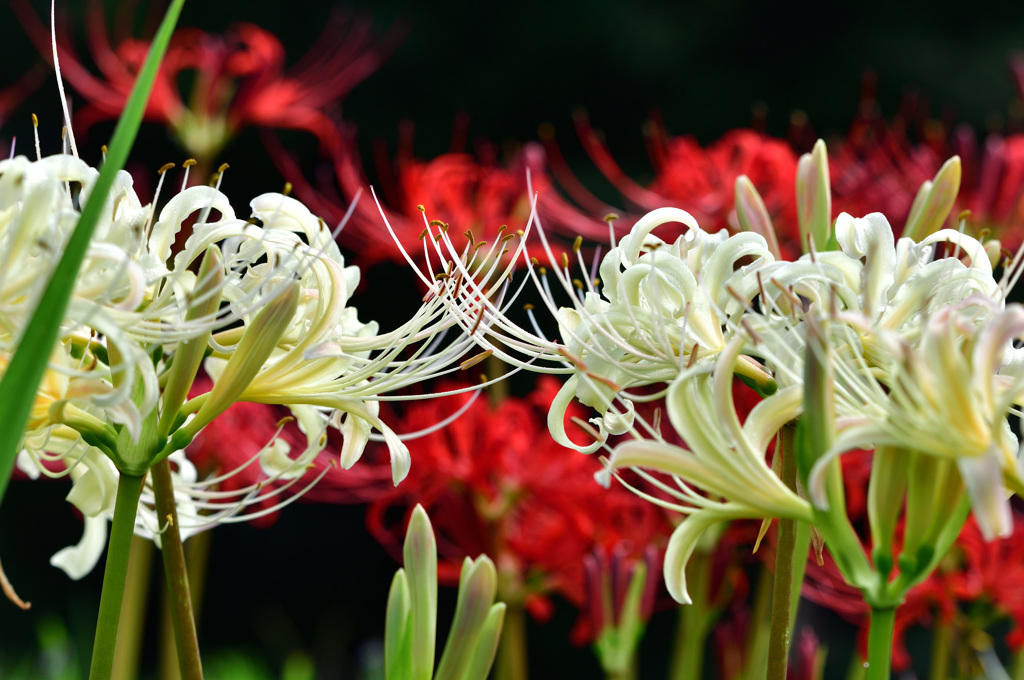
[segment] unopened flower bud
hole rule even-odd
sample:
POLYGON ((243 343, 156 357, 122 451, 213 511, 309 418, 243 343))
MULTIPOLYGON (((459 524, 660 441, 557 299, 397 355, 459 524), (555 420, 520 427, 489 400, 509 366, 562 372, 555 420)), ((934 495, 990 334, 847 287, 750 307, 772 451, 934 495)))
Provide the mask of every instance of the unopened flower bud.
POLYGON ((777 259, 781 259, 781 254, 776 234, 770 216, 760 195, 749 178, 745 174, 736 179, 735 188, 735 205, 737 217, 740 227, 744 231, 750 231, 760 235, 764 238, 770 251, 777 259))
POLYGON ((188 425, 189 433, 193 435, 236 401, 260 371, 290 325, 298 307, 299 285, 298 281, 289 281, 282 288, 279 294, 263 308, 246 328, 239 342, 196 416, 188 425))
POLYGON ((960 156, 954 156, 943 164, 933 180, 924 182, 915 198, 902 235, 918 241, 940 229, 951 211, 959 190, 962 172, 960 156))
MULTIPOLYGON (((179 409, 186 399, 202 360, 210 334, 208 330, 204 335, 182 341, 175 353, 163 394, 163 400, 158 429, 161 436, 167 436, 170 432, 179 409)), ((216 313, 220 304, 224 275, 221 252, 219 248, 211 247, 206 251, 199 270, 197 283, 190 297, 191 303, 185 315, 185 322, 193 322, 216 313)))
POLYGON ((832 225, 831 210, 831 191, 827 153, 824 141, 819 139, 814 146, 811 153, 802 155, 797 166, 796 188, 798 217, 801 239, 801 245, 804 252, 810 252, 812 244, 815 250, 827 249, 832 225))

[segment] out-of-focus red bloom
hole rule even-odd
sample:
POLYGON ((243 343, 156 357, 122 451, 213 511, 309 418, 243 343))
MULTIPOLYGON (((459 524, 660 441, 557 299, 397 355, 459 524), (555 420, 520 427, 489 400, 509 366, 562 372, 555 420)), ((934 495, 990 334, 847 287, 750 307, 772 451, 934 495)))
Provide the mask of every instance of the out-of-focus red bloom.
MULTIPOLYGON (((536 618, 544 619, 552 611, 548 596, 557 593, 585 611, 587 598, 584 557, 600 551, 614 552, 624 559, 644 555, 649 546, 662 550, 673 527, 662 510, 617 485, 605 490, 594 481, 594 473, 600 469, 600 461, 558 446, 547 433, 545 413, 558 388, 555 380, 543 377, 529 398, 507 398, 494 408, 478 399, 457 420, 441 430, 408 442, 413 461, 409 475, 400 486, 382 491, 370 504, 366 521, 372 533, 388 550, 399 553, 406 517, 417 502, 427 509, 437 536, 440 580, 456 584, 463 557, 486 553, 494 559, 499 571, 499 599, 524 604, 536 618)), ((462 396, 416 402, 406 410, 402 423, 408 432, 428 428, 452 413, 454 401, 467 399, 462 396)), ((594 633, 582 618, 579 640, 590 639, 594 633)))
MULTIPOLYGON (((690 212, 706 231, 738 230, 735 214, 735 182, 739 176, 746 175, 758 190, 773 221, 783 250, 790 255, 799 254, 799 233, 796 213, 795 186, 797 156, 786 140, 775 139, 750 129, 739 129, 728 132, 719 140, 704 148, 691 136, 669 136, 661 122, 651 119, 646 129, 648 151, 656 176, 646 187, 627 177, 584 115, 576 118, 577 131, 587 153, 603 174, 632 206, 644 212, 667 206, 675 206, 690 212)), ((563 188, 585 209, 601 215, 612 209, 582 188, 563 161, 552 135, 545 135, 553 171, 563 188)), ((627 229, 638 216, 633 214, 615 223, 627 229)))
POLYGON ((821 680, 824 672, 824 655, 827 650, 822 648, 818 638, 810 628, 802 628, 799 637, 792 665, 787 668, 787 680, 821 680))
MULTIPOLYGON (((970 127, 930 119, 914 98, 907 98, 890 123, 883 118, 874 100, 874 79, 870 76, 865 79, 858 115, 841 144, 830 144, 830 167, 833 195, 833 213, 844 211, 856 216, 878 211, 884 213, 899 235, 921 183, 932 180, 946 159, 959 154, 962 164, 962 177, 959 195, 948 226, 956 229, 956 218, 964 209, 972 212, 967 227, 976 234, 986 228, 1012 250, 1019 246, 1024 236, 1024 207, 1020 204, 1024 190, 1024 134, 1002 135, 992 132, 980 142, 970 127), (918 141, 911 141, 912 132, 918 141)), ((1024 97, 1024 66, 1015 61, 1018 80, 1024 97)))
POLYGON ((1024 649, 1024 515, 1015 511, 1014 531, 1010 537, 986 543, 972 516, 968 521, 956 544, 960 551, 958 569, 949 574, 954 596, 961 602, 971 602, 984 601, 990 604, 1002 615, 1010 619, 1012 626, 1005 640, 1012 650, 1024 649))
MULTIPOLYGON (((273 34, 250 23, 235 24, 224 36, 184 27, 174 33, 146 108, 145 119, 166 126, 189 155, 209 164, 221 149, 241 129, 249 126, 303 130, 315 135, 326 149, 332 147, 337 135, 329 113, 334 105, 381 64, 384 52, 371 41, 369 22, 336 13, 303 60, 286 70, 284 48, 273 34), (184 82, 191 82, 190 91, 181 91, 184 82)), ((61 70, 68 84, 83 96, 87 104, 76 113, 75 126, 79 132, 100 121, 119 117, 149 47, 149 41, 131 37, 126 30, 111 38, 100 2, 92 1, 86 14, 87 40, 98 74, 93 72, 76 52, 72 38, 63 32, 57 36, 61 70)), ((52 59, 49 32, 25 1, 16 1, 12 4, 42 55, 52 59)), ((118 21, 125 30, 130 22, 118 21)))
MULTIPOLYGON (((526 228, 531 214, 530 186, 538 195, 536 212, 545 230, 573 240, 578 235, 593 241, 608 241, 608 227, 600 215, 585 215, 558 194, 547 172, 543 149, 536 142, 525 145, 504 164, 488 144, 479 144, 476 154, 454 151, 426 161, 413 156, 411 126, 404 126, 397 156, 391 161, 379 145, 377 154, 378 196, 397 239, 413 258, 422 259, 424 250, 420 237, 429 220, 447 224, 455 235, 471 231, 474 241, 493 243, 504 236, 526 228)), ((314 185, 307 181, 295 160, 274 139, 267 139, 267 147, 286 179, 293 184, 296 194, 321 216, 337 224, 355 201, 352 215, 341 234, 340 242, 353 250, 367 264, 383 260, 404 262, 404 258, 385 226, 380 211, 366 189, 369 185, 352 139, 336 144, 332 156, 336 187, 328 180, 314 185)), ((455 236, 457 246, 463 237, 455 236)))

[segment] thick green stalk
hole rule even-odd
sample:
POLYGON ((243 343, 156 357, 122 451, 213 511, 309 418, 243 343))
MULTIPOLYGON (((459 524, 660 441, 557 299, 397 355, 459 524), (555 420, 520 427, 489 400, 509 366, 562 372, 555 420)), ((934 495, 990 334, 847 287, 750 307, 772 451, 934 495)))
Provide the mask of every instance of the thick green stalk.
POLYGON ((711 560, 709 556, 699 550, 694 552, 687 567, 687 577, 688 589, 693 600, 692 604, 680 606, 668 680, 690 680, 702 678, 704 653, 707 633, 716 618, 716 612, 710 611, 709 602, 711 560))
POLYGON ((870 622, 868 642, 868 663, 866 680, 890 680, 891 654, 896 608, 892 607, 872 607, 870 618, 870 622))
POLYGON ((794 586, 792 590, 792 602, 789 626, 791 631, 795 628, 795 621, 798 611, 802 587, 811 550, 811 525, 806 522, 797 522, 795 533, 795 560, 793 576, 794 586))
POLYGON ((499 645, 496 672, 496 680, 527 680, 528 674, 525 607, 520 603, 510 603, 507 606, 499 645))
POLYGON ((129 559, 139 499, 141 495, 144 477, 122 474, 119 478, 115 501, 114 515, 111 526, 90 671, 90 680, 108 680, 111 676, 122 604, 128 570, 129 559))
POLYGON ((122 609, 119 625, 118 636, 119 643, 116 648, 112 674, 113 680, 131 680, 139 676, 139 664, 146 613, 151 572, 153 545, 151 540, 135 535, 132 539, 132 545, 125 589, 125 602, 122 609))
POLYGON ((182 677, 188 680, 201 680, 203 675, 184 552, 179 530, 169 461, 165 459, 154 466, 151 471, 158 519, 167 524, 161 538, 163 562, 172 622, 182 677))
MULTIPOLYGON (((786 680, 791 635, 790 631, 794 600, 795 579, 797 536, 797 520, 780 518, 778 522, 778 534, 768 646, 768 656, 766 680, 786 680)), ((778 452, 782 456, 781 479, 789 488, 795 490, 797 472, 791 431, 783 429, 779 433, 777 444, 778 452)))

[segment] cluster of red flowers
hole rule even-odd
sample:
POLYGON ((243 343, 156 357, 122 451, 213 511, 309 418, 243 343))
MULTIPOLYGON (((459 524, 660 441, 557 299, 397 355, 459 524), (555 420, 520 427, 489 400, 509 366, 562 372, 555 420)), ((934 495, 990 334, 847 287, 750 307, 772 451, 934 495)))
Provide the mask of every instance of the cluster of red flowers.
MULTIPOLYGON (((408 478, 395 488, 379 489, 369 503, 367 519, 371 532, 396 555, 400 552, 407 517, 418 502, 429 512, 437 536, 440 580, 456 584, 464 557, 486 554, 493 558, 499 570, 499 596, 503 601, 523 604, 537 619, 546 620, 553 608, 548 596, 556 593, 586 611, 588 598, 584 556, 605 554, 626 558, 650 559, 649 550, 662 551, 672 526, 664 511, 618 486, 605 490, 593 478, 602 465, 595 457, 582 456, 553 442, 546 432, 546 414, 558 387, 553 378, 540 379, 534 391, 525 398, 509 397, 492 406, 484 399, 477 399, 452 424, 408 443, 413 461, 408 478)), ((463 405, 468 395, 416 401, 400 415, 404 431, 415 432, 431 428, 463 405)), ((329 494, 336 487, 347 493, 352 483, 340 476, 321 484, 317 494, 329 494)), ((368 467, 387 471, 389 463, 383 455, 375 461, 371 454, 368 467)), ((579 634, 583 640, 593 635, 587 618, 581 618, 579 634)), ((442 390, 466 385, 441 385, 442 390)))

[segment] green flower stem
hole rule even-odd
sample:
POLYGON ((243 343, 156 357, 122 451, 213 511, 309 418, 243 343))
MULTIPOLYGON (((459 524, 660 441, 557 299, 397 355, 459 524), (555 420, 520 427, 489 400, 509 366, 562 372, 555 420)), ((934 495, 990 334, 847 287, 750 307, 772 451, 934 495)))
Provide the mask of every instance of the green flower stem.
POLYGON ((868 642, 868 664, 866 680, 890 680, 891 652, 895 619, 896 607, 872 607, 870 618, 870 622, 868 642))
POLYGON ((743 680, 764 680, 766 674, 769 624, 769 620, 773 582, 772 572, 762 563, 758 568, 758 576, 754 594, 754 600, 751 609, 750 622, 745 640, 744 650, 746 657, 743 663, 743 668, 739 677, 743 680))
POLYGON ((182 677, 188 680, 201 680, 203 675, 184 552, 179 530, 169 461, 165 459, 154 466, 151 470, 157 515, 166 525, 161 541, 165 577, 172 621, 182 677))
POLYGON ((528 676, 526 629, 525 609, 521 602, 508 602, 498 650, 496 680, 527 680, 528 676))
POLYGON ((789 624, 790 630, 794 629, 796 616, 798 611, 802 588, 811 547, 811 525, 806 522, 796 522, 795 541, 794 587, 792 591, 792 603, 790 620, 789 624))
POLYGON ((90 673, 90 680, 108 680, 111 676, 115 653, 121 609, 127 576, 130 552, 139 500, 143 486, 144 476, 135 476, 121 473, 116 494, 114 514, 111 526, 90 673))
POLYGON ((936 622, 933 628, 931 657, 929 675, 929 680, 947 680, 949 676, 950 649, 953 630, 952 624, 939 615, 935 620, 936 622))
MULTIPOLYGON (((800 587, 795 582, 797 535, 797 520, 780 518, 778 522, 778 535, 768 645, 768 656, 766 680, 785 680, 788 662, 791 635, 790 630, 794 605, 794 588, 800 587)), ((779 432, 777 443, 779 453, 782 457, 781 468, 781 480, 791 489, 795 490, 797 473, 792 431, 785 428, 779 432)))
MULTIPOLYGON (((211 537, 213 532, 205 531, 189 538, 184 545, 193 612, 193 621, 201 620, 201 608, 208 562, 211 537)), ((159 667, 158 676, 161 680, 182 680, 177 655, 175 635, 171 616, 169 596, 165 590, 162 600, 160 635, 159 667)))
POLYGON ((121 614, 118 633, 119 643, 116 648, 112 674, 113 680, 131 680, 139 676, 139 661, 145 622, 152 563, 153 543, 149 539, 134 535, 132 539, 132 544, 125 589, 125 601, 121 614))
POLYGON ((687 577, 688 589, 693 600, 692 604, 678 607, 679 613, 668 680, 690 680, 702 677, 706 638, 708 630, 716 618, 717 612, 709 611, 708 602, 709 597, 711 562, 710 556, 699 550, 694 552, 687 567, 687 577))

